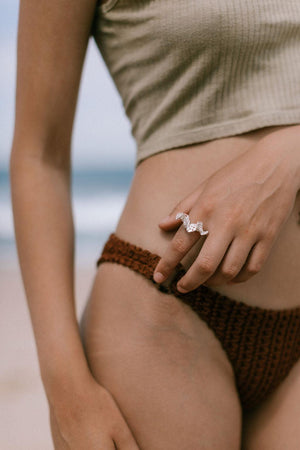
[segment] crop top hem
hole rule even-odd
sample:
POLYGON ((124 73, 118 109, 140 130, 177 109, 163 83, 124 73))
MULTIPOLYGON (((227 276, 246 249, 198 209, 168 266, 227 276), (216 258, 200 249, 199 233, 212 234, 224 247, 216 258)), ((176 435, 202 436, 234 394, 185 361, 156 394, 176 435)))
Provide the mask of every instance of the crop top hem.
POLYGON ((244 133, 268 126, 300 124, 300 109, 296 109, 291 111, 271 111, 256 114, 238 119, 231 120, 220 123, 204 126, 188 131, 177 134, 165 134, 164 139, 154 140, 149 140, 146 145, 141 145, 136 153, 135 168, 145 159, 155 154, 185 146, 219 138, 231 136, 244 133))

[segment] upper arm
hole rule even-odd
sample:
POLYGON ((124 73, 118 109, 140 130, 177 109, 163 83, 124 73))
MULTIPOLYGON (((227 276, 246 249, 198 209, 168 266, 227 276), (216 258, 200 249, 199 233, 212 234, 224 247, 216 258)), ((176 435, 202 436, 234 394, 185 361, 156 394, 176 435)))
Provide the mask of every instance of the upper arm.
POLYGON ((18 152, 44 153, 61 161, 69 158, 70 144, 81 74, 97 0, 50 0, 20 0, 19 22, 18 27, 17 73, 15 113, 14 147, 18 148, 18 152))

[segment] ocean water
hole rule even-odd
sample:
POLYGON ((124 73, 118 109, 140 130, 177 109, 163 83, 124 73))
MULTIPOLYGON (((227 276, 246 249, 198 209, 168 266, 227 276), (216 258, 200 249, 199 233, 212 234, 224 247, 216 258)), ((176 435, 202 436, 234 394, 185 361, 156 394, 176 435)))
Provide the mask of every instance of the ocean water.
MULTIPOLYGON (((126 200, 133 174, 133 169, 108 170, 90 169, 80 170, 73 170, 72 185, 72 202, 75 231, 75 262, 77 266, 93 266, 109 234, 114 231, 126 200)), ((17 257, 14 234, 9 181, 9 172, 0 169, 0 265, 14 265, 17 261, 17 257)))

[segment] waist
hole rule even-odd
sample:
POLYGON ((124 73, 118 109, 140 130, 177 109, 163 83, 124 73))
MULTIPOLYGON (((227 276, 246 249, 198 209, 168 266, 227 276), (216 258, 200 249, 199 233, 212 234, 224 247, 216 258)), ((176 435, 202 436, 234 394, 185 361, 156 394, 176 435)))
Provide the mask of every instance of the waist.
MULTIPOLYGON (((242 153, 248 150, 260 139, 270 133, 286 126, 271 126, 240 135, 223 138, 177 149, 165 151, 147 158, 136 169, 128 197, 117 227, 116 232, 120 237, 145 248, 161 256, 175 232, 164 232, 158 226, 159 221, 164 217, 169 214, 175 205, 194 190, 203 181, 223 166, 242 153)), ((248 281, 235 286, 225 285, 213 287, 216 290, 238 300, 242 300, 249 304, 269 308, 280 308, 291 307, 299 305, 300 280, 298 278, 300 267, 299 257, 300 253, 299 227, 297 217, 300 206, 300 195, 298 195, 293 210, 279 236, 262 270, 248 281)))

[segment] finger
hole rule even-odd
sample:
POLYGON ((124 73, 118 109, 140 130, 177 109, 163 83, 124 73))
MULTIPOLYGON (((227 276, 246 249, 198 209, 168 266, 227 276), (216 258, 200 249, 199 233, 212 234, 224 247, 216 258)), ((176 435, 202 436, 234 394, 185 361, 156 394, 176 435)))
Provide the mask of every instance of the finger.
MULTIPOLYGON (((180 219, 176 219, 177 212, 174 216, 173 215, 168 216, 162 220, 159 224, 159 227, 163 229, 165 231, 170 231, 175 229, 179 227, 182 223, 180 219)), ((178 212, 183 212, 187 213, 187 209, 182 209, 182 210, 178 212)))
POLYGON ((176 215, 180 212, 189 213, 194 205, 199 196, 200 192, 200 188, 198 188, 198 189, 194 191, 189 195, 186 197, 175 206, 169 215, 164 218, 159 222, 159 226, 162 228, 167 230, 172 229, 179 226, 181 223, 180 219, 176 219, 176 215))
POLYGON ((248 280, 259 272, 262 268, 270 252, 271 248, 271 243, 268 241, 259 241, 252 249, 244 265, 240 271, 235 278, 231 280, 231 284, 237 283, 244 282, 248 280))
POLYGON ((219 233, 219 236, 213 233, 208 236, 198 256, 186 273, 177 283, 177 288, 180 292, 185 293, 194 289, 205 282, 209 278, 211 277, 219 265, 232 241, 233 236, 228 232, 219 233))
POLYGON ((169 277, 176 266, 182 259, 195 243, 199 240, 200 236, 199 232, 187 232, 183 224, 176 233, 173 238, 170 242, 165 252, 158 263, 155 269, 153 278, 157 283, 161 283, 169 277))
POLYGON ((213 275, 207 280, 205 284, 209 286, 213 286, 218 285, 225 284, 236 277, 242 269, 249 255, 254 244, 253 239, 246 239, 241 236, 233 240, 224 257, 220 264, 213 275))

